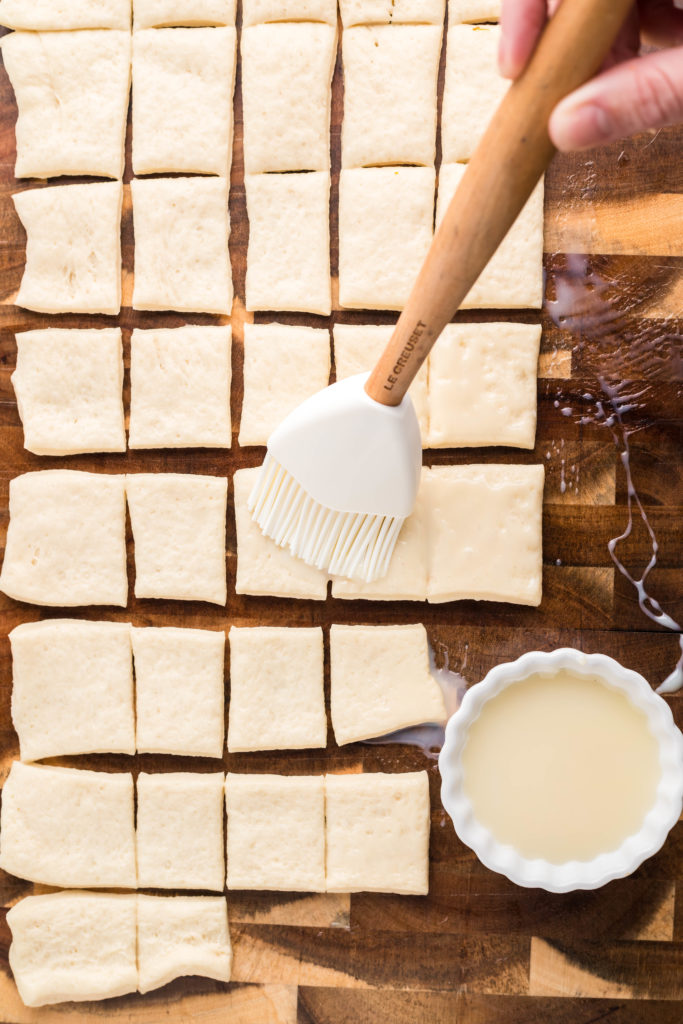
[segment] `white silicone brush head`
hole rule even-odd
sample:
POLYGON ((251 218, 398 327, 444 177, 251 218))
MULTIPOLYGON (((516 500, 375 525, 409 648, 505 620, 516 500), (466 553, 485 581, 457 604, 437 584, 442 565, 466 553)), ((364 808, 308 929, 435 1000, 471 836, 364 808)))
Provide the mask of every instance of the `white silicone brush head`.
POLYGON ((261 473, 249 499, 249 508, 263 533, 296 557, 335 576, 343 576, 370 582, 386 574, 401 527, 413 508, 419 484, 421 465, 421 440, 416 414, 410 398, 406 396, 398 407, 385 406, 368 397, 364 387, 367 373, 342 380, 311 397, 290 414, 271 436, 261 473))

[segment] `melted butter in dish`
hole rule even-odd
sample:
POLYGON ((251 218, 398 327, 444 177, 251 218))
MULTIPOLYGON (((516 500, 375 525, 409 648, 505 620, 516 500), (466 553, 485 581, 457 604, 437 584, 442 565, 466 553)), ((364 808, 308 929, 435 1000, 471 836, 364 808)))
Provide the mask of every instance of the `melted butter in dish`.
POLYGON ((500 843, 509 844, 527 859, 541 858, 553 863, 588 860, 618 848, 627 837, 637 832, 654 802, 661 773, 658 745, 645 716, 624 694, 596 678, 560 671, 552 675, 537 674, 513 684, 487 702, 470 729, 462 758, 464 789, 472 805, 475 817, 500 843))

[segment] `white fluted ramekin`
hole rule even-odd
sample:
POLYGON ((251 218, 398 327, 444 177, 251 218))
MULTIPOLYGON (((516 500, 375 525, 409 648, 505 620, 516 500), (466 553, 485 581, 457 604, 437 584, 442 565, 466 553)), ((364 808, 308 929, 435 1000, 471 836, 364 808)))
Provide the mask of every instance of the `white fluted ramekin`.
POLYGON ((491 670, 483 681, 468 690, 459 709, 447 723, 444 745, 439 758, 439 767, 442 778, 441 799, 460 839, 473 850, 486 866, 524 887, 539 887, 555 893, 597 888, 614 879, 627 876, 663 845, 668 833, 680 816, 683 803, 683 736, 674 723, 672 714, 666 702, 653 691, 645 679, 607 656, 597 654, 587 655, 575 649, 565 648, 548 653, 531 651, 514 662, 500 665, 491 670), (502 844, 477 820, 462 784, 462 754, 471 725, 479 715, 484 704, 507 687, 538 673, 551 673, 558 670, 567 670, 582 676, 596 676, 608 685, 625 693, 634 705, 642 710, 659 745, 661 773, 654 804, 644 819, 639 831, 626 839, 618 849, 600 855, 589 861, 572 861, 557 865, 543 859, 526 859, 510 845, 502 844))

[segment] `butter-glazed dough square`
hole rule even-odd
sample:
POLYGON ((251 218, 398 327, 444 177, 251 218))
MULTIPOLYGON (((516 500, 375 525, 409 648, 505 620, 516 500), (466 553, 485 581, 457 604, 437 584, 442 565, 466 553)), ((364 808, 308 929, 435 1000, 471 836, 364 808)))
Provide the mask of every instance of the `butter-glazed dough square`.
POLYGON ((325 709, 323 665, 323 637, 321 628, 258 627, 244 628, 232 627, 230 631, 230 702, 228 732, 228 751, 233 752, 260 750, 318 748, 326 746, 327 724, 325 709))
POLYGON ((137 898, 137 921, 139 992, 144 993, 165 985, 179 977, 197 975, 225 982, 230 981, 232 954, 228 925, 227 900, 223 897, 190 897, 180 896, 162 897, 139 894, 137 898))
POLYGON ((168 310, 230 314, 233 294, 228 244, 230 229, 228 205, 228 180, 224 177, 182 177, 178 178, 135 179, 131 183, 135 237, 135 275, 132 307, 141 310, 168 310))
POLYGON ((0 590, 15 600, 51 606, 114 605, 126 607, 128 590, 125 533, 125 491, 123 475, 94 474, 69 470, 42 470, 21 475, 10 482, 10 520, 0 581, 0 590))
POLYGON ((134 26, 136 30, 150 28, 181 26, 186 27, 235 25, 237 0, 133 0, 134 14, 134 26))
POLYGON ((327 171, 330 166, 330 124, 331 82, 336 56, 336 26, 301 21, 294 23, 257 24, 243 29, 241 39, 245 171, 247 175, 276 171, 327 171))
POLYGON ((330 632, 331 693, 331 713, 336 742, 342 745, 384 735, 412 725, 428 722, 443 722, 447 716, 442 692, 430 669, 428 639, 424 625, 357 626, 332 624, 330 632))
POLYGON ((65 455, 86 452, 124 452, 126 448, 122 392, 123 382, 123 362, 121 328, 69 329, 46 328, 17 334, 17 364, 11 378, 24 431, 24 447, 37 455, 65 455))
POLYGON ((335 26, 337 22, 337 5, 336 0, 243 0, 242 9, 242 22, 244 27, 262 23, 291 21, 298 22, 320 22, 335 26))
POLYGON ((427 600, 427 566, 428 544, 427 535, 429 511, 426 499, 426 481, 428 470, 423 468, 420 486, 413 511, 404 524, 400 533, 391 559, 388 573, 383 577, 370 583, 355 580, 338 578, 333 580, 332 593, 334 598, 377 600, 427 600))
POLYGON ((344 115, 342 127, 342 166, 346 168, 396 164, 433 165, 435 160, 437 109, 437 81, 442 33, 441 26, 425 25, 355 26, 344 31, 342 38, 344 77, 344 115))
POLYGON ((179 328, 134 329, 131 338, 131 393, 129 443, 131 448, 230 447, 232 442, 230 403, 231 371, 231 328, 227 326, 205 326, 187 325, 179 328))
POLYGON ((9 873, 43 884, 64 887, 86 887, 136 888, 136 874, 134 823, 133 780, 131 773, 110 773, 30 764, 14 761, 3 787, 0 838, 0 867, 9 873))
POLYGON ((328 385, 331 365, 329 332, 325 329, 273 324, 244 324, 244 392, 239 439, 240 445, 264 445, 276 427, 303 401, 328 385))
POLYGON ((328 171, 296 174, 269 174, 247 175, 245 181, 249 227, 246 278, 246 305, 248 310, 274 310, 306 312, 329 315, 331 311, 331 289, 329 243, 329 202, 330 176, 328 171))
POLYGON ((9 909, 7 920, 12 936, 9 954, 9 963, 23 1003, 31 1007, 63 1002, 99 1000, 123 995, 137 990, 138 977, 136 953, 136 895, 69 891, 26 897, 9 909))
POLYGON ((0 23, 10 28, 37 31, 43 31, 85 29, 118 29, 129 30, 131 23, 131 0, 0 0, 0 23))
POLYGON ((133 46, 133 170, 136 175, 164 172, 177 172, 228 175, 231 165, 233 126, 232 106, 236 63, 236 30, 232 27, 205 28, 151 29, 135 32, 133 46))
POLYGON ((15 177, 45 178, 64 175, 86 175, 121 178, 124 166, 124 149, 130 78, 130 36, 128 32, 88 30, 75 32, 64 31, 51 33, 16 32, 4 37, 1 44, 3 61, 15 93, 18 109, 16 128, 17 156, 15 177))
POLYGON ((339 223, 339 300, 342 307, 366 309, 403 309, 431 243, 433 231, 435 176, 434 168, 418 167, 373 167, 342 170, 340 178, 339 223))
POLYGON ((228 773, 226 781, 227 840, 227 885, 229 889, 270 890, 325 892, 325 816, 323 776, 286 776, 262 774, 252 775, 228 773))
POLYGON ((543 465, 489 465, 441 466, 431 468, 428 483, 428 500, 430 511, 428 601, 436 603, 465 599, 498 601, 537 606, 542 600, 542 514, 544 471, 543 465))
POLYGON ((445 10, 445 0, 338 0, 344 29, 355 25, 376 24, 426 23, 439 25, 443 23, 445 10))
POLYGON ((19 739, 22 761, 35 761, 43 758, 99 752, 134 754, 136 750, 130 624, 70 619, 50 619, 18 625, 9 635, 12 653, 12 720, 19 739))
POLYGON ((117 315, 121 307, 121 246, 120 233, 123 186, 120 181, 34 188, 12 195, 15 208, 27 235, 25 268, 16 302, 24 308, 45 313, 99 313, 117 315))
MULTIPOLYGON (((461 308, 541 308, 543 303, 544 184, 542 179, 536 187, 503 241, 462 303, 461 308)), ((442 164, 439 173, 436 221, 440 223, 466 169, 464 164, 442 164)))
POLYGON ((408 894, 426 894, 428 890, 430 807, 428 775, 424 772, 389 774, 380 773, 331 775, 325 776, 326 816, 326 885, 329 892, 375 891, 408 894))
POLYGON ((222 891, 224 880, 223 811, 224 773, 179 772, 154 774, 140 773, 137 782, 137 824, 136 837, 139 888, 163 888, 222 891))
POLYGON ((458 24, 448 29, 447 50, 442 118, 442 158, 444 163, 469 160, 510 84, 498 71, 497 58, 500 30, 498 26, 465 25, 458 24))
POLYGON ((247 506, 249 496, 261 472, 259 467, 239 470, 233 476, 237 544, 236 594, 322 600, 326 600, 328 576, 323 572, 293 557, 288 549, 279 547, 269 538, 265 537, 252 518, 247 506))
POLYGON ((132 639, 136 684, 135 688, 137 731, 137 748, 139 752, 218 758, 222 757, 224 730, 224 661, 225 635, 223 631, 169 627, 132 629, 132 639))
POLYGON ((501 6, 501 0, 448 0, 448 10, 449 26, 461 23, 496 22, 500 20, 501 6))
MULTIPOLYGON (((350 376, 371 371, 391 338, 394 328, 390 325, 359 325, 335 324, 333 330, 336 379, 341 380, 350 376)), ((428 407, 428 366, 426 361, 410 386, 409 393, 414 404, 425 448, 429 422, 428 407)))
POLYGON ((227 478, 207 475, 153 473, 129 475, 125 480, 133 535, 136 573, 135 597, 203 601, 224 605, 227 597, 225 538, 226 534, 227 478))
POLYGON ((541 325, 498 323, 448 324, 431 351, 429 365, 429 399, 430 409, 428 446, 436 448, 499 445, 533 449, 535 443, 537 400, 537 371, 541 332, 541 325))

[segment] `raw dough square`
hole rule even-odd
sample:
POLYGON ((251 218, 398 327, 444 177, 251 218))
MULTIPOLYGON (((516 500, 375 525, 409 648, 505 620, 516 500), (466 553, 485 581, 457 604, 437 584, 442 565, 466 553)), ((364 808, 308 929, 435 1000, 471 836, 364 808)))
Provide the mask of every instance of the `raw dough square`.
POLYGON ((27 897, 8 910, 7 919, 12 935, 9 963, 22 1000, 26 1006, 40 1006, 60 1002, 100 1000, 136 991, 138 978, 136 955, 136 894, 112 894, 70 891, 27 897))
POLYGON ((343 32, 342 43, 344 78, 344 115, 342 129, 342 166, 351 168, 378 165, 403 164, 434 165, 436 149, 437 103, 437 83, 442 33, 442 26, 422 25, 356 26, 343 32))
POLYGON ((137 782, 137 829, 136 834, 139 888, 188 889, 222 891, 224 882, 223 795, 224 777, 222 772, 206 774, 180 772, 157 774, 140 773, 137 782))
POLYGON ((533 449, 535 442, 537 399, 537 371, 541 332, 541 325, 509 323, 448 324, 429 355, 429 398, 430 410, 428 446, 433 448, 502 445, 533 449))
POLYGON ((123 187, 120 181, 34 188, 12 195, 15 208, 27 235, 25 268, 16 302, 19 306, 42 313, 88 313, 119 314, 121 306, 121 243, 120 234, 123 187))
MULTIPOLYGON (((543 303, 544 185, 542 180, 537 186, 498 249, 462 303, 461 308, 541 308, 543 303)), ((441 164, 437 204, 437 226, 441 221, 465 171, 464 164, 441 164)))
POLYGON ((464 25, 458 24, 448 29, 444 93, 442 115, 442 158, 444 163, 469 160, 489 122, 511 83, 498 73, 497 56, 500 33, 499 26, 464 25))
POLYGON ((204 601, 224 605, 227 597, 226 568, 226 516, 228 483, 226 478, 191 474, 152 473, 130 475, 125 479, 133 534, 136 572, 135 595, 139 598, 163 598, 175 600, 204 601))
POLYGON ((442 691, 430 670, 428 638, 423 624, 381 626, 332 625, 330 632, 331 686, 331 713, 336 742, 342 745, 384 735, 412 725, 428 722, 444 722, 447 716, 442 691))
POLYGON ((429 509, 426 500, 426 481, 428 470, 423 467, 421 482, 413 512, 403 525, 394 550, 387 575, 371 583, 338 578, 333 581, 332 596, 336 598, 378 600, 426 600, 428 570, 427 566, 428 540, 427 534, 429 509))
POLYGON ((42 178, 64 175, 86 175, 121 178, 124 167, 124 148, 130 79, 131 41, 129 32, 111 31, 61 32, 51 33, 16 32, 4 37, 2 44, 3 61, 15 93, 18 109, 16 128, 17 154, 14 176, 42 178))
POLYGON ((337 21, 337 5, 336 0, 243 0, 242 9, 242 22, 244 27, 262 23, 290 21, 322 22, 336 27, 337 21))
POLYGON ((434 168, 412 167, 377 167, 341 170, 340 179, 339 222, 339 300, 342 308, 403 309, 431 243, 433 231, 435 176, 434 168))
POLYGON ((69 470, 44 470, 24 474, 10 481, 10 519, 0 580, 0 588, 8 596, 19 601, 50 606, 107 605, 126 606, 128 591, 125 531, 126 521, 124 476, 88 473, 69 470))
POLYGON ((274 323, 265 325, 246 323, 244 327, 244 394, 239 439, 240 446, 265 445, 272 432, 302 401, 328 386, 331 366, 329 334, 327 330, 274 323))
POLYGON ((136 749, 130 626, 126 623, 65 619, 52 619, 18 625, 9 635, 12 652, 12 721, 19 737, 21 760, 34 761, 44 758, 99 752, 134 754, 136 749))
POLYGON ((47 328, 17 334, 17 365, 11 378, 24 431, 24 447, 37 455, 65 455, 86 452, 124 452, 126 448, 122 391, 124 374, 121 329, 65 329, 47 328))
POLYGON ((461 23, 496 22, 500 20, 501 6, 501 0, 449 0, 448 9, 449 26, 461 23))
POLYGON ((340 0, 339 4, 344 28, 361 24, 385 24, 420 23, 443 24, 445 9, 445 0, 340 0))
POLYGON ((63 887, 91 887, 136 888, 133 782, 131 773, 110 773, 30 764, 14 761, 3 787, 0 839, 0 867, 11 874, 47 885, 63 887))
POLYGON ((182 26, 191 27, 209 25, 235 26, 236 0, 134 0, 134 24, 136 29, 182 26))
MULTIPOLYGON (((353 375, 371 371, 391 338, 394 328, 390 325, 357 325, 335 324, 333 330, 336 379, 341 380, 353 375)), ((428 396, 428 367, 426 361, 411 385, 409 392, 414 404, 423 440, 423 447, 427 447, 426 442, 429 423, 428 396)))
POLYGON ((331 310, 329 211, 330 176, 328 171, 296 174, 269 174, 247 175, 245 179, 249 228, 246 279, 246 305, 248 310, 274 310, 306 312, 329 315, 331 310))
POLYGON ((241 628, 232 627, 230 631, 230 702, 228 732, 228 748, 230 752, 311 748, 325 748, 327 734, 323 673, 323 635, 320 627, 308 628, 270 627, 241 628))
POLYGON ((231 328, 227 326, 203 326, 187 325, 176 329, 133 330, 131 340, 131 393, 129 443, 131 448, 230 447, 232 442, 230 403, 231 371, 231 328))
POLYGON ((323 572, 293 557, 288 550, 277 546, 274 541, 264 536, 247 508, 247 501, 260 473, 260 467, 237 470, 233 477, 237 543, 236 594, 326 600, 328 576, 323 572))
POLYGON ((245 174, 249 175, 273 171, 330 170, 330 127, 331 81, 336 58, 336 27, 310 22, 282 23, 260 24, 243 29, 241 39, 245 174))
POLYGON ((225 897, 159 897, 140 894, 137 898, 137 920, 139 991, 145 993, 167 984, 178 977, 197 975, 225 982, 230 981, 232 954, 228 925, 227 903, 225 897))
POLYGON ((182 177, 178 178, 135 179, 131 182, 135 237, 135 272, 133 307, 139 310, 169 310, 226 314, 231 312, 233 293, 228 244, 230 229, 228 205, 228 180, 223 177, 182 177))
POLYGON ((391 774, 376 773, 364 774, 329 775, 325 776, 326 818, 326 871, 327 891, 334 892, 374 891, 407 894, 426 894, 428 889, 430 813, 429 785, 427 771, 413 773, 391 774))
POLYGON ((227 884, 229 889, 270 890, 325 892, 325 813, 323 776, 251 775, 228 773, 226 783, 227 832, 227 884))
POLYGON ((0 23, 10 28, 38 31, 85 29, 120 29, 129 30, 131 23, 131 0, 0 0, 0 23))
POLYGON ((542 465, 491 465, 439 466, 431 469, 428 484, 428 502, 430 510, 430 539, 428 600, 433 604, 464 599, 500 601, 533 606, 540 604, 542 593, 542 514, 544 469, 542 465))
POLYGON ((146 627, 132 629, 132 638, 136 683, 137 748, 141 752, 217 758, 222 757, 224 732, 224 661, 225 635, 223 631, 167 627, 163 628, 146 627))
POLYGON ((184 172, 228 176, 231 166, 233 126, 232 106, 236 63, 236 29, 231 27, 210 28, 149 29, 134 33, 133 54, 133 170, 136 175, 164 172, 184 172))

